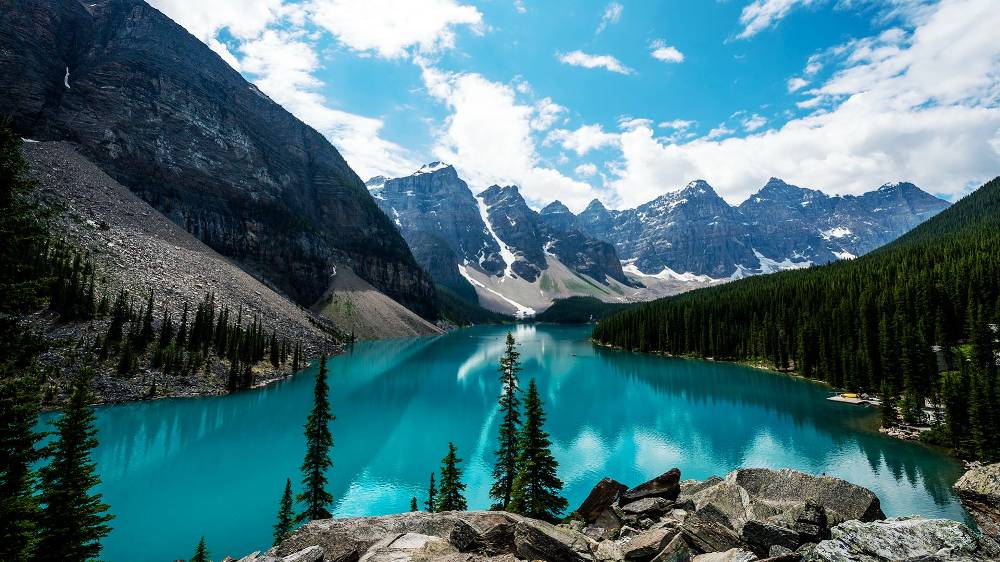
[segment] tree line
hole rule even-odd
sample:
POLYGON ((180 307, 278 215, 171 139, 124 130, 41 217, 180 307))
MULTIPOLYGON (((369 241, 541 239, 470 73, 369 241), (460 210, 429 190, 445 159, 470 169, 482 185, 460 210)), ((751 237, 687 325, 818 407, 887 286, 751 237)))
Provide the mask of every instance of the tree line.
POLYGON ((601 321, 592 332, 595 342, 634 351, 751 362, 790 371, 846 389, 881 394, 884 423, 933 423, 927 438, 953 447, 960 455, 990 460, 1000 459, 1000 383, 998 379, 1000 307, 1000 181, 998 177, 896 241, 859 259, 742 280, 644 304, 601 321), (933 415, 939 405, 944 415, 933 415))

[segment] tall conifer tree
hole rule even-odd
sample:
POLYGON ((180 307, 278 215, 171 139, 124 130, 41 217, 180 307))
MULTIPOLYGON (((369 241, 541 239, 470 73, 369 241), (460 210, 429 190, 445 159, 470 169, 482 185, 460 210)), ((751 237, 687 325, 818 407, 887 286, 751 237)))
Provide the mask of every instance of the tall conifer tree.
POLYGON ((435 474, 432 472, 430 476, 428 492, 428 498, 425 503, 425 507, 428 512, 434 512, 436 508, 436 497, 437 491, 435 485, 435 474))
POLYGON ((286 479, 286 482, 281 500, 280 501, 276 524, 274 525, 273 544, 275 547, 286 538, 292 531, 294 522, 293 503, 293 497, 291 483, 290 479, 286 479))
POLYGON ((518 443, 521 423, 518 373, 521 369, 518 352, 513 334, 508 332, 506 339, 506 349, 499 363, 501 390, 499 398, 499 406, 502 417, 498 433, 498 446, 493 473, 494 482, 490 491, 490 497, 497 501, 493 507, 501 510, 506 509, 510 501, 513 482, 517 473, 518 443))
POLYGON ((320 366, 314 386, 314 404, 305 424, 305 435, 307 448, 302 467, 304 492, 296 497, 304 506, 302 512, 297 516, 296 521, 309 521, 331 517, 328 507, 333 501, 332 495, 325 490, 327 482, 326 470, 331 467, 330 450, 333 445, 329 424, 335 419, 330 410, 327 377, 326 356, 320 358, 320 366))
POLYGON ((38 382, 34 377, 16 376, 7 372, 0 372, 0 560, 29 560, 35 540, 38 505, 35 493, 37 477, 32 465, 42 457, 36 446, 40 437, 35 431, 40 408, 40 397, 38 391, 38 382))
POLYGON ((43 506, 40 518, 39 542, 35 559, 40 562, 82 562, 97 558, 101 550, 100 540, 112 530, 108 523, 114 517, 108 513, 108 506, 102 502, 101 495, 90 490, 100 482, 95 465, 91 458, 91 452, 98 444, 94 425, 95 415, 90 403, 92 398, 90 387, 92 375, 85 369, 76 381, 64 412, 55 424, 57 431, 56 441, 50 446, 50 462, 41 469, 41 492, 38 498, 43 506))
POLYGON ((209 558, 210 554, 207 549, 205 542, 205 538, 201 537, 196 547, 196 550, 193 556, 189 562, 210 562, 209 558))
POLYGON ((567 508, 567 500, 559 495, 563 484, 556 474, 558 464, 551 453, 549 436, 543 427, 545 418, 541 399, 534 378, 529 383, 525 401, 525 420, 520 442, 520 455, 518 461, 519 472, 514 482, 512 498, 507 510, 530 517, 553 522, 567 508))
POLYGON ((457 457, 457 450, 453 443, 449 442, 449 452, 442 460, 440 485, 437 497, 436 511, 463 511, 467 509, 467 503, 463 493, 467 486, 461 481, 462 475, 462 469, 458 466, 463 460, 457 457))

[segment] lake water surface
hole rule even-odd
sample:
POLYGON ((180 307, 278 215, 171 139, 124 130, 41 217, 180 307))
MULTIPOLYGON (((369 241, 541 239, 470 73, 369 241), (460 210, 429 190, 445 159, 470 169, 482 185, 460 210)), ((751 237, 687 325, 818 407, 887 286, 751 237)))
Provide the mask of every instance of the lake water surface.
MULTIPOLYGON (((801 380, 729 364, 663 358, 594 348, 588 341, 589 327, 525 326, 515 327, 523 362, 522 383, 535 376, 544 402, 560 473, 572 509, 601 477, 610 476, 632 486, 677 465, 685 478, 701 479, 742 466, 786 467, 838 476, 874 490, 888 516, 915 514, 968 521, 950 487, 961 474, 961 465, 936 450, 883 437, 872 429, 876 410, 827 401, 830 389, 801 380)), ((203 534, 215 559, 268 548, 278 503, 286 476, 298 487, 298 469, 305 448, 301 429, 311 404, 315 367, 269 388, 224 397, 164 400, 98 409, 99 447, 95 455, 103 481, 100 487, 115 516, 113 533, 106 539, 103 558, 115 562, 167 561, 189 557, 203 534)), ((350 353, 329 360, 334 442, 331 487, 337 516, 388 514, 407 510, 411 495, 423 503, 427 481, 453 440, 463 460, 470 509, 487 508, 497 422, 498 364, 507 327, 481 327, 459 330, 440 337, 360 343, 350 353)))

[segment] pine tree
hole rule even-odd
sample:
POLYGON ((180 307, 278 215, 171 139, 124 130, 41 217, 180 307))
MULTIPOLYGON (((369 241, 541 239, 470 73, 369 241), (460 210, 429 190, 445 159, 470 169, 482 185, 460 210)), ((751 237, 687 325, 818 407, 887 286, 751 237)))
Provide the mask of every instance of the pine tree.
POLYGON ((35 448, 41 436, 34 429, 37 423, 40 407, 40 399, 37 379, 33 377, 17 376, 3 371, 0 375, 0 560, 29 560, 34 543, 38 505, 34 492, 37 481, 32 465, 41 458, 41 452, 35 448))
POLYGON ((193 556, 189 562, 210 562, 209 558, 210 554, 207 549, 205 543, 205 539, 202 535, 197 545, 196 550, 193 556))
POLYGON ((286 482, 283 494, 279 504, 279 509, 273 535, 274 540, 273 545, 276 546, 286 538, 292 532, 294 521, 292 488, 290 479, 286 479, 286 482))
POLYGON ((430 476, 428 492, 428 498, 425 503, 425 507, 428 512, 434 512, 436 508, 436 493, 437 493, 435 485, 435 474, 432 472, 430 476))
POLYGON ((280 351, 276 335, 276 332, 272 330, 272 333, 269 344, 269 358, 273 368, 278 370, 280 362, 280 351))
POLYGON ((139 349, 143 348, 151 342, 154 336, 153 321, 153 316, 154 298, 153 291, 150 291, 145 309, 144 310, 141 329, 139 333, 139 349))
POLYGON ((40 517, 39 541, 35 558, 40 562, 81 562, 97 558, 101 550, 100 540, 111 532, 109 521, 114 517, 108 513, 108 506, 101 501, 101 494, 90 492, 99 482, 95 464, 91 459, 91 452, 97 445, 94 410, 90 405, 92 396, 90 389, 92 375, 86 369, 76 381, 64 413, 55 423, 58 437, 49 450, 51 461, 41 469, 41 488, 39 499, 43 507, 40 517))
POLYGON ((456 454, 457 450, 453 443, 449 442, 449 452, 442 460, 440 486, 437 496, 436 511, 440 512, 447 511, 463 511, 467 509, 467 502, 463 495, 466 485, 461 481, 462 471, 458 466, 462 461, 456 454))
POLYGON ((490 497, 496 500, 494 509, 505 510, 510 501, 513 482, 517 472, 518 443, 521 422, 520 415, 520 401, 518 397, 519 388, 518 373, 521 369, 519 359, 520 354, 516 349, 516 344, 512 333, 508 332, 506 339, 506 349, 499 363, 501 390, 499 405, 502 416, 498 433, 499 446, 496 452, 496 460, 493 472, 494 482, 490 491, 490 497))
POLYGON ((567 500, 559 495, 563 485, 556 473, 558 465, 550 450, 551 442, 543 427, 545 418, 541 401, 534 378, 529 384, 525 402, 525 421, 520 440, 520 455, 518 461, 519 472, 514 482, 512 497, 508 510, 533 518, 554 522, 567 506, 567 500))
POLYGON ((414 512, 418 511, 418 506, 417 499, 414 495, 414 497, 411 497, 410 504, 410 512, 414 512))
POLYGON ((326 356, 320 358, 320 367, 316 378, 314 390, 314 404, 305 424, 306 454, 301 468, 303 475, 303 493, 297 496, 297 500, 304 505, 304 509, 296 518, 297 522, 327 518, 331 516, 328 507, 333 501, 332 495, 325 489, 327 482, 325 471, 333 465, 329 455, 333 444, 329 424, 336 419, 330 411, 327 377, 326 356))

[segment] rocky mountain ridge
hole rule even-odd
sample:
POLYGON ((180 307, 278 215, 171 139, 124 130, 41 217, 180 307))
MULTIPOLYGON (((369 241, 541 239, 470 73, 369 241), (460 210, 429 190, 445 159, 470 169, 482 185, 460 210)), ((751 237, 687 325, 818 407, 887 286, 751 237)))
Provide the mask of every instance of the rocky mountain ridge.
POLYGON ((317 520, 305 525, 267 553, 251 553, 239 562, 397 561, 502 562, 533 560, 568 562, 753 562, 805 562, 974 561, 996 560, 1000 553, 996 537, 978 535, 957 521, 916 517, 885 518, 878 497, 869 490, 837 478, 813 475, 786 469, 740 468, 724 477, 682 481, 676 468, 632 489, 608 477, 600 481, 568 520, 556 525, 501 511, 428 513, 416 512, 390 516, 317 520))
POLYGON ((791 185, 772 177, 757 193, 735 207, 724 201, 706 181, 698 180, 633 209, 609 210, 596 199, 576 217, 576 227, 592 236, 613 243, 621 258, 645 274, 705 275, 715 279, 738 278, 747 275, 801 267, 857 257, 891 241, 949 206, 947 202, 932 196, 910 183, 889 183, 860 196, 830 196, 820 191, 791 185))
POLYGON ((436 315, 432 281, 418 266, 401 236, 370 198, 362 182, 327 139, 271 100, 194 36, 142 0, 10 0, 0 14, 0 114, 12 116, 14 129, 27 139, 72 141, 83 155, 180 226, 251 273, 269 282, 303 306, 311 306, 330 289, 330 276, 338 264, 345 265, 382 292, 429 319, 436 315))
POLYGON ((575 229, 565 229, 552 209, 540 214, 529 207, 515 186, 491 186, 475 195, 453 166, 433 161, 410 175, 398 178, 374 177, 366 183, 374 199, 407 240, 417 260, 435 280, 473 303, 482 302, 489 308, 509 313, 530 314, 556 297, 574 294, 567 284, 593 291, 610 298, 618 298, 631 283, 625 275, 612 245, 589 237, 575 229))

